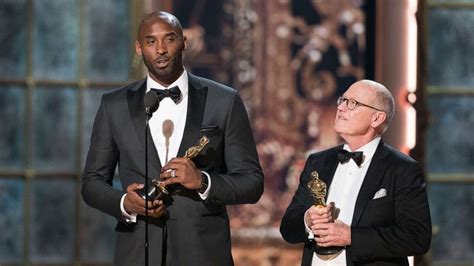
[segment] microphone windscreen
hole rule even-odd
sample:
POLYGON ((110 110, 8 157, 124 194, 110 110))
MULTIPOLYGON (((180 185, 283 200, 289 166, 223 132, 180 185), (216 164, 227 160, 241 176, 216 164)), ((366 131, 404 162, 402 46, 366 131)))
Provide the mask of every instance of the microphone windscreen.
POLYGON ((167 119, 163 121, 162 128, 163 134, 166 139, 168 139, 172 136, 174 129, 174 124, 171 120, 167 119))
POLYGON ((151 114, 157 110, 159 106, 159 99, 157 95, 154 91, 150 91, 146 93, 144 101, 146 109, 148 106, 149 110, 150 115, 151 114))

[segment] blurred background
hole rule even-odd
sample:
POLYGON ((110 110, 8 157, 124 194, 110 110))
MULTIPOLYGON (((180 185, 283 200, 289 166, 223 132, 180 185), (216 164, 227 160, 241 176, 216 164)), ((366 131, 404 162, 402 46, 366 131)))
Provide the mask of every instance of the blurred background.
POLYGON ((433 239, 430 253, 415 259, 417 265, 474 265, 474 230, 472 224, 474 209, 474 24, 474 0, 162 0, 0 0, 0 265, 111 265, 114 246, 114 219, 86 206, 80 195, 80 180, 94 118, 102 93, 146 76, 140 57, 134 54, 134 42, 138 24, 144 15, 155 10, 170 11, 180 19, 188 37, 188 48, 184 55, 187 71, 213 79, 238 89, 249 112, 265 177, 265 192, 258 204, 230 207, 235 265, 300 265, 301 246, 285 244, 278 231, 280 219, 298 183, 299 175, 308 154, 341 143, 332 128, 337 98, 354 81, 367 77, 382 83, 397 97, 397 113, 385 140, 418 160, 425 168, 433 226, 433 239))

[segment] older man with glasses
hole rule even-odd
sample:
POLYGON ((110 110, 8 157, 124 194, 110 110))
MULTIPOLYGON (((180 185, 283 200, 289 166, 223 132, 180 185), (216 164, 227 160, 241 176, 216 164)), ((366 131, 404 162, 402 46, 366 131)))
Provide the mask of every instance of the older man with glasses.
POLYGON ((345 143, 336 147, 310 155, 300 178, 300 184, 282 220, 280 230, 284 239, 290 243, 304 243, 302 265, 408 265, 407 256, 422 254, 428 251, 431 240, 431 221, 423 173, 417 162, 386 144, 382 141, 381 136, 387 129, 393 116, 395 107, 393 96, 383 85, 371 80, 362 80, 353 84, 337 101, 338 105, 334 127, 345 143), (328 192, 323 201, 330 204, 315 206, 314 192, 310 188, 315 176, 319 178, 328 192))

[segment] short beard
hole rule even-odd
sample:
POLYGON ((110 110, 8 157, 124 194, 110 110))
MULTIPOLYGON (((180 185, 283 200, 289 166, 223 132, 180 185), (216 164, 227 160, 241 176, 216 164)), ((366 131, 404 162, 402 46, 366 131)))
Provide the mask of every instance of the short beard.
POLYGON ((166 68, 162 69, 155 68, 154 64, 143 55, 142 54, 143 61, 149 73, 155 77, 156 78, 163 82, 170 83, 174 81, 175 80, 169 80, 175 78, 177 79, 179 77, 179 73, 182 73, 182 54, 180 53, 174 56, 170 62, 170 63, 166 68))

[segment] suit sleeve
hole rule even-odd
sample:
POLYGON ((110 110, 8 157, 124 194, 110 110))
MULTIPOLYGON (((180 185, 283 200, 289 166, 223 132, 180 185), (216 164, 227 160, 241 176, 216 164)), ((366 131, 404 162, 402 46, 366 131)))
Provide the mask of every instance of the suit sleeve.
POLYGON ((305 229, 304 219, 304 215, 307 210, 311 207, 311 196, 306 186, 310 178, 310 172, 312 168, 312 157, 309 157, 305 165, 304 169, 300 177, 300 181, 297 189, 294 195, 290 204, 286 210, 281 222, 280 228, 280 232, 285 240, 286 241, 292 244, 300 243, 305 242, 303 243, 309 244, 308 234, 305 229))
POLYGON ((210 173, 212 184, 207 201, 222 205, 256 203, 263 193, 263 174, 260 165, 252 132, 246 110, 240 96, 234 91, 232 104, 229 107, 224 135, 224 159, 226 171, 222 174, 210 173))
POLYGON ((112 183, 119 156, 119 152, 112 135, 108 119, 107 104, 106 106, 105 96, 103 96, 95 119, 92 133, 90 146, 86 162, 82 179, 82 185, 81 192, 84 200, 88 205, 108 214, 119 218, 121 217, 120 202, 123 192, 112 188, 112 183))
POLYGON ((430 247, 431 237, 431 222, 426 190, 422 170, 415 161, 402 164, 395 167, 394 176, 395 187, 393 205, 394 224, 383 227, 352 227, 352 241, 351 246, 347 248, 353 262, 399 257, 398 258, 426 253, 430 247))

